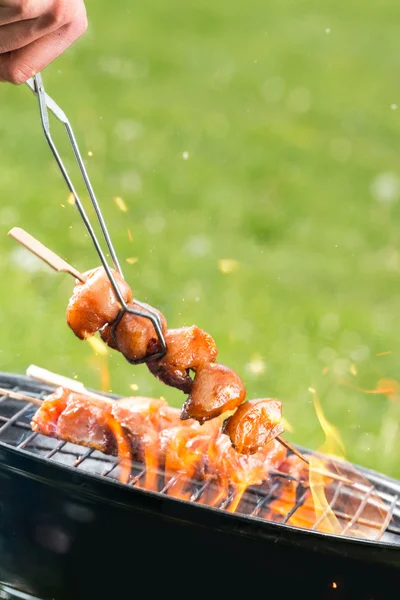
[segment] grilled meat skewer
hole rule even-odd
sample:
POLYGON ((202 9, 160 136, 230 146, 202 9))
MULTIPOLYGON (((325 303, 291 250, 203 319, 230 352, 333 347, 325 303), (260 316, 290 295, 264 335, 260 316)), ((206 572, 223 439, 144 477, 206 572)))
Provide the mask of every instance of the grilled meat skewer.
POLYGON ((231 478, 234 482, 249 481, 254 485, 265 480, 270 470, 277 469, 286 456, 286 450, 275 440, 251 456, 240 455, 232 447, 229 439, 221 430, 221 420, 216 419, 201 426, 194 420, 180 421, 179 410, 171 407, 164 400, 139 397, 127 398, 117 401, 95 399, 60 387, 43 402, 32 419, 31 426, 33 431, 54 438, 95 449, 107 454, 117 454, 119 447, 117 436, 124 438, 134 459, 144 461, 149 447, 159 467, 179 472, 191 477, 202 479, 210 477, 225 481, 231 478))
MULTIPOLYGON (((148 367, 151 373, 167 385, 175 387, 189 395, 182 409, 181 419, 195 418, 200 423, 214 418, 229 410, 237 408, 246 397, 245 385, 237 374, 227 367, 215 362, 218 352, 215 342, 210 334, 195 326, 168 330, 165 317, 157 310, 161 320, 163 333, 167 346, 167 352, 161 359, 148 361, 148 367), (192 380, 191 371, 195 374, 192 380)), ((77 282, 67 310, 67 322, 78 337, 85 338, 99 330, 102 338, 111 348, 118 350, 129 360, 143 359, 159 351, 157 335, 150 320, 127 312, 113 329, 113 322, 118 316, 118 303, 103 267, 84 274, 88 277, 85 283, 77 282)), ((132 294, 126 283, 123 292, 127 302, 131 302, 132 294)), ((135 307, 135 302, 130 305, 135 307)))

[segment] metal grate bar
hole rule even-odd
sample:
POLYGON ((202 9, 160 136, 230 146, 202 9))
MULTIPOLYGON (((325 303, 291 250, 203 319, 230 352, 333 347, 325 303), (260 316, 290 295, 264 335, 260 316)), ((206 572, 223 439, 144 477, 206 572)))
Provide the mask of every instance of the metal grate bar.
POLYGON ((222 509, 226 509, 234 498, 234 490, 230 490, 226 498, 219 504, 218 508, 222 509))
POLYGON ((129 483, 130 486, 134 487, 146 474, 146 469, 144 469, 137 474, 137 475, 132 477, 130 482, 129 483))
POLYGON ((273 497, 275 492, 280 487, 280 483, 276 481, 272 486, 269 491, 269 493, 259 499, 254 509, 251 514, 251 516, 257 516, 260 512, 265 506, 273 497))
POLYGON ((82 463, 94 453, 94 450, 89 448, 86 452, 82 455, 74 462, 73 466, 76 467, 80 466, 82 463))
POLYGON ((101 472, 102 476, 107 476, 119 465, 118 461, 116 461, 108 468, 101 472))
POLYGON ((56 447, 51 450, 48 454, 46 454, 45 458, 49 459, 53 457, 65 446, 67 442, 63 441, 62 441, 58 443, 56 447))
POLYGON ((336 489, 333 497, 330 503, 329 504, 320 516, 315 522, 312 528, 314 530, 318 529, 317 528, 326 517, 329 513, 331 511, 333 511, 333 508, 336 502, 343 487, 343 486, 342 482, 339 482, 336 489))
POLYGON ((39 434, 35 432, 34 432, 30 435, 17 446, 17 448, 22 449, 28 446, 39 434))
POLYGON ((30 410, 32 405, 28 404, 22 408, 14 415, 8 419, 8 421, 3 424, 0 428, 0 435, 2 434, 8 429, 24 414, 29 410, 30 410))
MULTIPOLYGON (((21 421, 17 421, 13 424, 16 425, 16 426, 27 430, 31 430, 31 427, 26 423, 21 421)), ((3 416, 0 416, 0 422, 5 423, 7 423, 9 420, 10 419, 3 416)))
POLYGON ((209 487, 210 487, 212 482, 212 478, 208 478, 205 483, 198 488, 197 489, 192 495, 189 500, 194 503, 198 501, 200 499, 204 492, 206 492, 209 487))
POLYGON ((159 493, 166 494, 171 487, 181 479, 183 475, 181 474, 177 474, 179 475, 172 476, 169 480, 160 491, 161 492, 159 493))
POLYGON ((352 518, 343 530, 342 533, 343 535, 348 531, 356 524, 358 519, 362 513, 368 502, 369 498, 373 492, 375 488, 371 486, 360 503, 360 505, 352 518))
POLYGON ((394 511, 395 508, 398 500, 399 500, 399 496, 395 495, 390 505, 387 516, 384 523, 383 523, 381 528, 380 533, 382 536, 385 531, 389 527, 392 532, 396 532, 395 531, 400 533, 400 528, 396 528, 395 526, 390 527, 390 522, 392 519, 394 511))
POLYGON ((286 515, 282 521, 283 524, 286 524, 293 515, 304 503, 306 499, 309 492, 307 488, 302 495, 300 497, 297 502, 293 507, 286 515))

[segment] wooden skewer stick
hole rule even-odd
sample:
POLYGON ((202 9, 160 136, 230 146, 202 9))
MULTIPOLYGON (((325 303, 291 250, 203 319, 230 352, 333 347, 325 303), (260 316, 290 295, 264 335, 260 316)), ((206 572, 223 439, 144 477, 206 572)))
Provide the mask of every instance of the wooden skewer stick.
POLYGON ((276 435, 276 440, 306 463, 308 465, 310 464, 308 460, 290 443, 279 435, 277 437, 276 435))
POLYGON ((96 400, 100 400, 106 403, 114 402, 110 398, 87 390, 81 382, 53 373, 47 370, 31 364, 26 371, 27 376, 47 384, 57 387, 62 387, 73 392, 79 393, 96 400))
POLYGON ((57 272, 66 272, 82 282, 86 281, 85 280, 82 274, 76 269, 70 265, 64 260, 24 230, 18 227, 13 227, 7 234, 14 239, 57 272))
POLYGON ((42 400, 23 394, 15 392, 12 391, 4 388, 0 388, 0 395, 3 395, 17 400, 26 401, 39 406, 42 404, 42 400))

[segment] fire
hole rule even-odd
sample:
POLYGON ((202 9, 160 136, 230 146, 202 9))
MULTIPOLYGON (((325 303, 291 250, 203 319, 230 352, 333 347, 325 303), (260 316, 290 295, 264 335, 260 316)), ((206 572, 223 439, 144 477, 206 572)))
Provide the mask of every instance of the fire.
MULTIPOLYGON (((314 456, 310 457, 309 480, 310 489, 314 505, 316 520, 316 530, 339 534, 341 530, 340 524, 328 502, 325 493, 326 479, 321 474, 324 470, 329 472, 329 466, 322 460, 314 456)), ((328 421, 323 411, 322 406, 315 389, 309 388, 313 398, 313 402, 317 417, 325 436, 325 441, 320 450, 328 455, 335 456, 344 457, 345 453, 344 445, 338 430, 335 426, 328 421)))
MULTIPOLYGON (((400 399, 400 384, 397 380, 393 379, 385 378, 381 378, 377 383, 376 387, 373 389, 365 389, 357 386, 343 379, 339 379, 340 383, 352 389, 366 394, 375 395, 383 395, 388 397, 389 399, 399 401, 400 399)), ((376 355, 379 356, 390 353, 391 352, 387 352, 376 355)))
POLYGON ((326 468, 323 461, 313 456, 310 457, 309 482, 310 488, 313 500, 316 520, 315 523, 315 529, 319 531, 340 534, 342 530, 342 528, 337 518, 330 507, 325 494, 325 487, 327 483, 327 479, 321 474, 326 468))
POLYGON ((132 467, 132 455, 130 443, 123 429, 113 416, 109 414, 107 417, 107 424, 114 436, 117 447, 118 458, 120 467, 120 471, 119 478, 122 483, 128 483, 130 478, 132 467))
MULTIPOLYGON (((146 467, 145 480, 144 478, 143 487, 148 490, 157 491, 158 475, 158 441, 156 432, 150 430, 146 435, 144 441, 144 460, 146 467)), ((140 481, 138 485, 141 485, 140 481)))
POLYGON ((107 424, 115 439, 120 468, 119 477, 124 484, 131 480, 133 451, 138 452, 145 466, 144 475, 132 481, 137 488, 163 492, 173 497, 223 509, 230 512, 246 512, 248 506, 252 507, 253 492, 244 495, 250 488, 258 495, 257 486, 263 485, 267 500, 255 508, 254 516, 276 522, 282 522, 293 526, 332 534, 380 539, 390 519, 390 512, 368 481, 343 459, 345 452, 344 445, 337 429, 324 415, 321 403, 314 389, 310 387, 317 416, 326 438, 321 448, 328 457, 317 455, 306 456, 309 465, 294 454, 287 454, 287 450, 275 440, 254 455, 241 455, 233 448, 227 435, 221 433, 221 426, 227 414, 201 425, 196 422, 175 425, 165 428, 162 421, 164 417, 157 401, 150 405, 141 437, 141 448, 132 449, 130 440, 123 427, 111 415, 107 415, 107 424))
POLYGON ((372 390, 362 389, 359 390, 367 394, 381 394, 386 396, 390 399, 394 400, 398 400, 400 395, 400 383, 393 379, 382 379, 378 381, 376 388, 372 390))
POLYGON ((183 499, 189 499, 191 494, 190 491, 184 491, 188 482, 195 477, 197 464, 199 464, 204 446, 198 441, 196 448, 195 439, 196 435, 193 430, 177 429, 174 434, 167 448, 165 463, 165 484, 170 478, 172 473, 180 475, 174 478, 168 489, 168 494, 183 499))
POLYGON ((320 447, 320 451, 330 455, 341 457, 345 457, 345 448, 339 432, 336 427, 329 422, 325 416, 318 396, 314 388, 309 388, 310 393, 312 394, 314 407, 320 424, 326 437, 325 443, 320 447))

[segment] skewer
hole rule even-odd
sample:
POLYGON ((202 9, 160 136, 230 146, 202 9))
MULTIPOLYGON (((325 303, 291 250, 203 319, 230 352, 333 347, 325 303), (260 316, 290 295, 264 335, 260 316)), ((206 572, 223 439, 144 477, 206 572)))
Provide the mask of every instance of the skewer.
POLYGON ((38 98, 40 117, 44 135, 68 188, 73 196, 79 213, 93 243, 104 269, 121 306, 120 313, 111 330, 111 334, 116 344, 115 331, 123 316, 126 312, 149 319, 155 330, 162 349, 153 355, 148 356, 142 359, 134 360, 126 359, 133 364, 138 364, 163 357, 166 352, 166 345, 162 330, 161 318, 155 310, 144 306, 141 302, 135 300, 136 305, 146 310, 140 310, 127 305, 117 284, 114 276, 108 264, 107 259, 73 183, 64 164, 50 133, 50 122, 47 108, 51 111, 60 122, 64 124, 70 143, 104 237, 107 247, 115 268, 123 278, 122 271, 99 205, 92 186, 74 134, 70 123, 64 112, 45 92, 41 75, 39 72, 25 83, 38 98))
POLYGON ((34 365, 30 365, 26 372, 27 376, 47 384, 57 387, 63 387, 73 392, 82 394, 90 398, 108 403, 112 403, 114 401, 107 397, 88 390, 81 382, 58 375, 34 365))
MULTIPOLYGON (((13 227, 7 234, 14 239, 56 271, 68 273, 81 281, 86 281, 81 273, 23 229, 18 227, 13 227)), ((43 369, 38 378, 38 366, 34 372, 30 366, 27 373, 28 375, 50 384, 55 385, 63 385, 74 391, 85 393, 92 397, 96 397, 96 395, 86 390, 82 384, 77 385, 74 380, 64 381, 61 383, 55 383, 51 373, 43 369)), ((295 447, 280 436, 276 436, 276 440, 296 455, 309 466, 309 462, 295 447)), ((57 380, 60 381, 61 376, 57 376, 57 380)))
MULTIPOLYGON (((33 365, 31 365, 26 372, 28 376, 45 383, 59 387, 60 386, 64 387, 74 392, 80 393, 94 399, 103 401, 106 403, 112 403, 114 401, 104 396, 91 392, 84 387, 83 383, 62 376, 33 365)), ((4 388, 0 388, 0 394, 18 400, 29 402, 36 405, 41 406, 43 400, 31 397, 31 396, 12 391, 4 388)), ((313 471, 331 479, 337 480, 350 485, 355 484, 351 480, 334 473, 317 469, 313 471)), ((283 440, 285 446, 297 455, 300 454, 295 447, 285 440, 283 440)), ((308 466, 310 462, 302 455, 300 457, 304 459, 308 466)), ((278 441, 282 440, 281 436, 276 436, 280 438, 278 441)), ((279 474, 278 470, 275 474, 279 474)))
POLYGON ((18 227, 13 227, 7 234, 14 239, 57 272, 65 272, 84 283, 85 279, 81 273, 44 245, 23 229, 18 227))
MULTIPOLYGON (((31 396, 11 391, 4 388, 0 388, 0 394, 17 400, 29 402, 36 405, 41 406, 46 399, 45 397, 43 400, 31 397, 31 396)), ((350 485, 355 484, 351 480, 330 472, 317 469, 312 469, 316 472, 326 477, 346 483, 350 485)), ((114 401, 107 398, 90 392, 84 388, 79 390, 79 393, 84 393, 86 396, 101 400, 107 403, 111 403, 114 401)), ((280 471, 274 471, 274 475, 281 475, 280 471)), ((46 382, 51 384, 52 380, 47 379, 46 382)), ((67 379, 60 376, 60 379, 64 380, 67 379)), ((42 377, 36 377, 43 381, 42 377)), ((40 369, 40 371, 45 371, 44 369, 40 369)), ((61 385, 60 381, 57 385, 61 385)), ((77 391, 76 389, 71 391, 77 391)), ((285 473, 285 475, 291 475, 285 473)), ((307 463, 309 465, 308 460, 307 463)))
MULTIPOLYGON (((42 260, 57 272, 66 272, 83 282, 85 281, 83 275, 77 270, 23 229, 18 227, 14 227, 7 234, 17 241, 36 256, 42 260)), ((309 461, 290 443, 280 436, 276 436, 276 440, 296 455, 309 466, 309 461)), ((81 383, 78 390, 75 382, 70 379, 69 389, 80 392, 84 390, 88 395, 92 393, 86 391, 81 383)), ((49 379, 50 372, 47 372, 47 379, 39 378, 44 382, 53 384, 53 380, 49 379)), ((37 378, 31 371, 30 376, 37 378)))
POLYGON ((304 462, 309 466, 310 464, 308 460, 290 443, 284 438, 283 439, 281 435, 277 435, 275 439, 285 447, 297 456, 304 462))
MULTIPOLYGON (((46 400, 46 397, 42 400, 34 397, 9 390, 4 388, 0 388, 0 395, 4 395, 16 400, 25 401, 36 405, 41 406, 42 402, 46 400)), ((330 472, 317 469, 314 469, 315 472, 327 477, 333 479, 349 484, 353 484, 355 483, 348 479, 330 472)), ((83 384, 79 384, 84 389, 79 389, 79 393, 85 394, 86 396, 101 400, 107 403, 111 403, 114 401, 105 397, 90 392, 83 387, 83 384)), ((51 384, 55 380, 49 379, 44 380, 40 375, 36 378, 51 384)), ((274 471, 274 474, 278 475, 282 474, 278 471, 274 471)), ((60 376, 60 380, 66 380, 67 379, 60 376)), ((40 369, 40 371, 45 371, 44 369, 40 369)), ((62 383, 59 381, 58 386, 62 383)), ((33 368, 39 369, 39 367, 35 367, 33 368)), ((70 390, 74 391, 78 392, 78 390, 70 390)), ((309 461, 305 462, 309 465, 309 461)), ((74 380, 69 380, 75 382, 74 380)))
POLYGON ((23 394, 15 392, 12 391, 4 388, 0 388, 0 395, 6 396, 17 400, 26 401, 39 406, 42 404, 42 400, 23 394))

